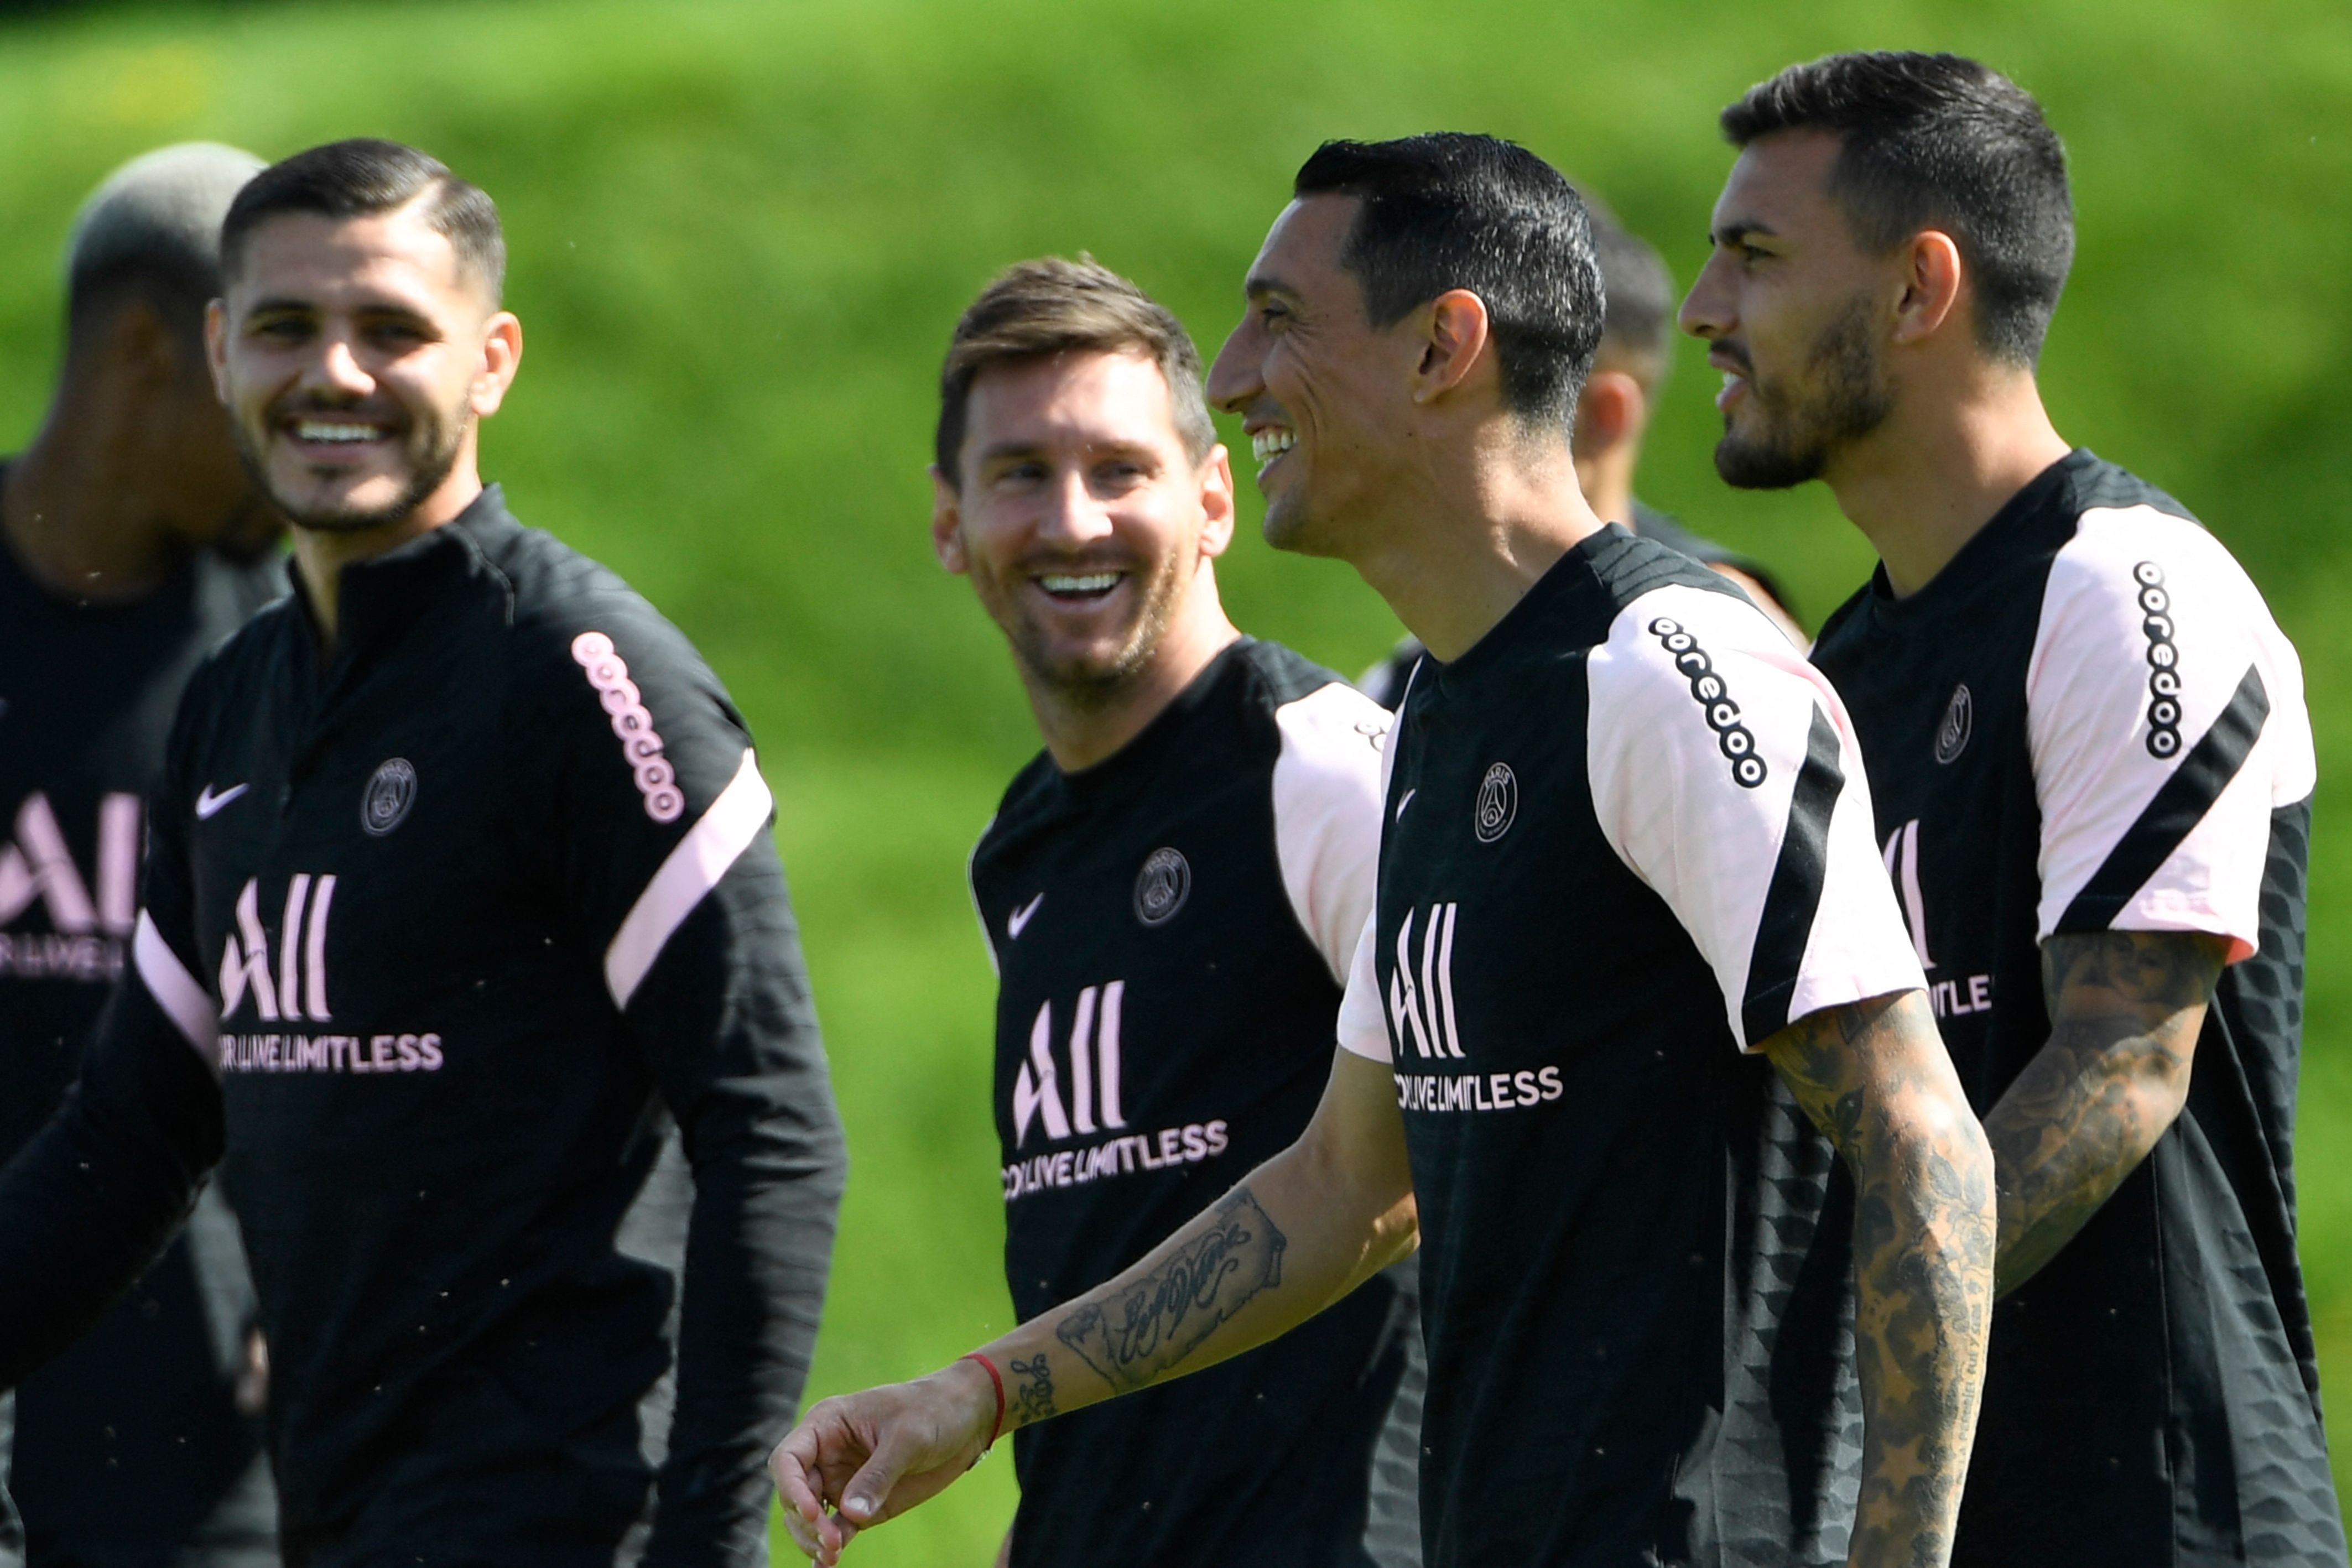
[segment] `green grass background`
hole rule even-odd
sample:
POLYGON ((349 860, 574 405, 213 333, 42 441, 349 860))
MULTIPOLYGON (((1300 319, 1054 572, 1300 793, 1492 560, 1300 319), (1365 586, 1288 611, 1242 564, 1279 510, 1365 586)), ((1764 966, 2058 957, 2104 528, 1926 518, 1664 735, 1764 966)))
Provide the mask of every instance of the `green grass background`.
MULTIPOLYGON (((509 298, 530 334, 522 379, 484 445, 518 512, 616 567, 698 640, 761 737, 851 1140, 854 1166, 814 1394, 922 1371, 1008 1325, 987 1094, 990 977, 961 883, 965 850, 1035 738, 994 631, 928 554, 926 462, 937 357, 956 311, 997 266, 1036 252, 1089 250, 1162 296, 1212 351, 1235 315, 1240 277, 1298 161, 1323 137, 1475 128, 1518 138, 1604 195, 1689 278, 1728 155, 1712 131, 1717 108, 1780 64, 1843 47, 1932 47, 1980 54, 2039 92, 2074 155, 2081 254, 2043 367, 2060 428, 2186 498, 2248 564, 2305 655, 2322 758, 2301 1159, 2305 1260, 2339 1413, 2352 1399, 2352 841, 2340 836, 2352 747, 2352 543, 2343 538, 2352 327, 2352 37, 2339 0, 1392 0, 1382 4, 866 0, 195 5, 49 14, 0 25, 0 451, 36 427, 55 362, 58 240, 79 196, 116 162, 167 140, 220 137, 274 157, 342 134, 386 134, 431 148, 498 196, 514 250, 509 298)), ((1686 344, 1643 473, 1647 497, 1774 563, 1813 623, 1863 578, 1869 555, 1822 492, 1734 497, 1712 477, 1710 377, 1686 344)), ((1345 568, 1277 557, 1248 536, 1223 571, 1238 622, 1350 671, 1387 646, 1395 623, 1345 568)), ((867 1565, 985 1563, 1013 1502, 1003 1458, 856 1551, 867 1565)))

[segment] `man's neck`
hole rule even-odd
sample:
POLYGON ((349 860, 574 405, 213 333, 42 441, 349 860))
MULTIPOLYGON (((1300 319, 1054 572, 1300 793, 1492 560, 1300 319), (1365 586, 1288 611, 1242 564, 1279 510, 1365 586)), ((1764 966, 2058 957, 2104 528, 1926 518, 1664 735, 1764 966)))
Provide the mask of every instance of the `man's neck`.
POLYGON ((1223 612, 1204 567, 1203 580, 1187 599, 1191 601, 1163 633, 1141 668, 1116 691, 1076 693, 1039 681, 1023 668, 1023 678, 1047 751, 1063 773, 1076 772, 1108 760, 1149 727, 1240 634, 1223 612))
POLYGON ((2013 496, 2071 450, 2051 423, 2030 372, 1987 366, 1959 397, 1914 398, 1871 435, 1843 453, 1826 478, 1843 513, 1868 538, 1884 564, 1889 586, 1898 598, 1916 592, 1942 570, 2013 496))
POLYGON ((63 390, 43 429, 7 470, 0 488, 0 528, 8 548, 35 580, 58 597, 75 602, 127 603, 146 597, 170 580, 187 560, 190 547, 170 523, 171 498, 157 487, 167 477, 139 459, 134 438, 121 418, 110 418, 103 408, 74 405, 63 390))
POLYGON ((1532 455, 1522 449, 1484 451, 1452 485, 1441 476, 1382 508, 1384 516, 1358 535, 1364 546, 1352 563, 1413 634, 1441 662, 1457 658, 1482 639, 1563 555, 1606 525, 1586 502, 1564 443, 1557 450, 1532 455))
POLYGON ((320 633, 322 653, 331 654, 337 641, 340 621, 340 586, 344 567, 379 558, 410 540, 446 525, 463 513, 484 490, 473 463, 462 460, 439 487, 410 511, 388 522, 360 529, 320 529, 297 525, 292 530, 292 555, 320 633))

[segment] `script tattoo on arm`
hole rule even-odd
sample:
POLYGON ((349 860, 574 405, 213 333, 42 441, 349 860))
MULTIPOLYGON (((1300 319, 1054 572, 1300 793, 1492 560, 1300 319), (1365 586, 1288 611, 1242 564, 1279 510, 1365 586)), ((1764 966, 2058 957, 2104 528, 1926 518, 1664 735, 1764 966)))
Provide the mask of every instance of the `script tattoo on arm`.
POLYGON ((1013 1358, 1008 1362, 1015 1385, 1007 1413, 1007 1430, 1013 1430, 1058 1415, 1054 1397, 1054 1385, 1047 1355, 1042 1350, 1031 1359, 1013 1358))
POLYGON ((1921 996, 1916 993, 1816 1011, 1763 1046, 1810 1117, 1832 1142, 1857 1177, 1853 1245, 1857 1296, 1857 1355, 1865 1417, 1863 1476, 1850 1562, 1936 1568, 1948 1563, 1977 1416, 1991 1308, 1996 1214, 1991 1157, 1921 996))
POLYGON ((2185 1104, 2193 1049, 2227 952, 2223 938, 2198 933, 2112 931, 2053 936, 2042 946, 2044 996, 2053 1027, 2049 1040, 2006 1091, 1984 1123, 1997 1159, 2000 1212, 1997 1292, 2005 1294, 2046 1266, 2147 1155, 2185 1104))
POLYGON ((1260 1291, 1279 1286, 1286 1239, 1246 1186, 1228 1194, 1212 1211, 1209 1229, 1132 1286, 1074 1308, 1055 1328, 1056 1335, 1119 1393, 1144 1387, 1181 1363, 1260 1291))

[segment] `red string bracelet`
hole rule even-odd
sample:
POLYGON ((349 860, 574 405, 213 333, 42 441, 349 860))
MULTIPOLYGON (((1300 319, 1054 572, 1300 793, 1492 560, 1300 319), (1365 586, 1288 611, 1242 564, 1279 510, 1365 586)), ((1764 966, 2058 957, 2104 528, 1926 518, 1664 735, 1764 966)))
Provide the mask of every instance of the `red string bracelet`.
POLYGON ((1003 1382, 998 1370, 987 1356, 980 1353, 970 1353, 958 1359, 978 1362, 990 1377, 995 1396, 995 1417, 990 1437, 982 1451, 988 1452, 1002 1433, 1006 1404, 1003 1382))

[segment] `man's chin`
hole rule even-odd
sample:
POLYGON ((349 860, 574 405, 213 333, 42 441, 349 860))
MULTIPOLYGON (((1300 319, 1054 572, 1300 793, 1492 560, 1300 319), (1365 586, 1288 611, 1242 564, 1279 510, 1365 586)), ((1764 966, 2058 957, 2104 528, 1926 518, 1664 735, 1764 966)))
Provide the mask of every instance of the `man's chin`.
POLYGON ((1826 455, 1820 451, 1800 452, 1786 447, 1743 441, 1727 434, 1715 448, 1714 462, 1720 479, 1734 488, 1751 490, 1778 490, 1792 488, 1821 477, 1826 455))

